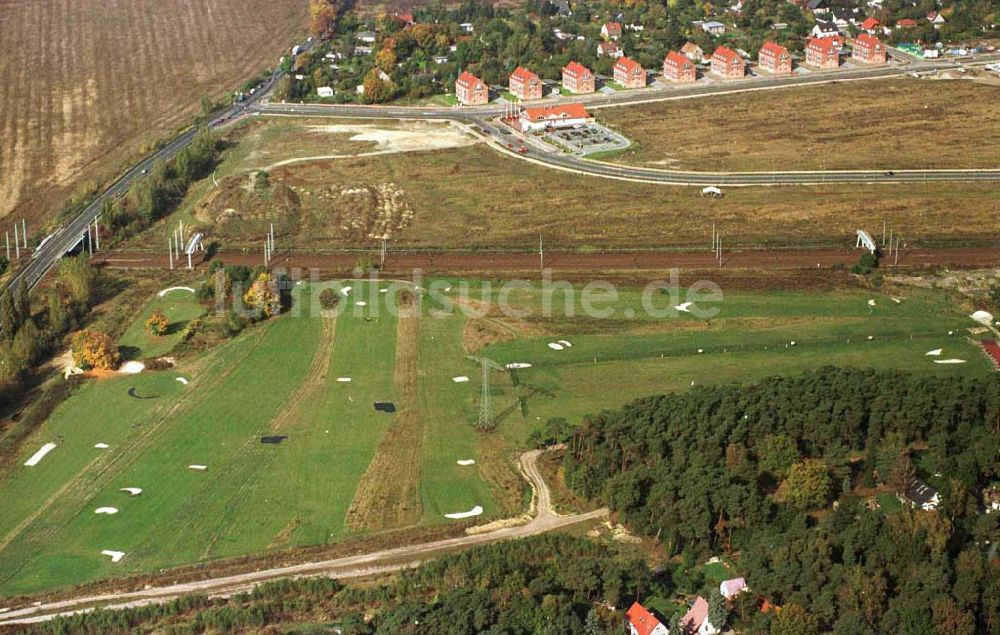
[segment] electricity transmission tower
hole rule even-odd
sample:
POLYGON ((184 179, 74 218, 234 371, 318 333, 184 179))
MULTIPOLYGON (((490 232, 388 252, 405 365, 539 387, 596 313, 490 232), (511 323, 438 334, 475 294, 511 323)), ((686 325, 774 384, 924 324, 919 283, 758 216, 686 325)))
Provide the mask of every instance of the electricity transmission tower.
POLYGON ((506 370, 504 366, 498 363, 486 358, 471 355, 466 357, 475 362, 481 366, 482 370, 482 383, 480 404, 477 428, 482 431, 491 430, 495 424, 492 400, 490 389, 490 370, 506 370))

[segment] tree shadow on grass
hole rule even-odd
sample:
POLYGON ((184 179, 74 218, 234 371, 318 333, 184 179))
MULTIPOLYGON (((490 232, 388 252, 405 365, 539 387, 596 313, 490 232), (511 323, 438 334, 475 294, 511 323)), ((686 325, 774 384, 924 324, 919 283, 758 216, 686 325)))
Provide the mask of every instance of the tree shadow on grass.
POLYGON ((138 347, 132 346, 120 346, 118 348, 119 353, 123 361, 130 361, 138 359, 142 351, 138 347))

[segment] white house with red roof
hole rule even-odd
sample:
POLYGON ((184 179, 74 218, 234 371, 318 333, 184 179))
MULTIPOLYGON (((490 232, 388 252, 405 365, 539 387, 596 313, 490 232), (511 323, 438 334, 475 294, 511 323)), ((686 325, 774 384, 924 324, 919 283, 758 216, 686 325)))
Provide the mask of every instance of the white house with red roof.
POLYGON ((758 67, 773 75, 787 75, 792 73, 792 60, 791 55, 787 49, 773 41, 766 41, 759 50, 758 55, 758 67))
POLYGON ((570 127, 587 124, 593 120, 583 105, 578 103, 524 108, 521 112, 519 121, 522 132, 539 132, 549 129, 554 129, 570 127))
POLYGON ((624 53, 616 42, 602 42, 597 43, 597 57, 608 57, 612 59, 618 59, 622 57, 624 53))
POLYGON ((601 33, 602 37, 608 40, 616 40, 620 38, 622 34, 622 25, 618 22, 607 22, 602 25, 601 33))
POLYGON ((629 626, 629 635, 669 635, 668 629, 651 613, 637 601, 626 611, 625 616, 629 626))
POLYGON ((720 584, 720 593, 727 599, 734 597, 741 593, 749 591, 745 578, 739 577, 723 581, 720 584))
POLYGON ((595 93, 595 77, 593 73, 590 69, 575 61, 571 61, 562 70, 562 79, 563 87, 570 92, 576 94, 595 93))
POLYGON ((716 627, 712 625, 708 618, 709 608, 708 602, 702 597, 698 596, 686 614, 680 619, 679 624, 684 634, 692 635, 715 635, 720 631, 716 627))

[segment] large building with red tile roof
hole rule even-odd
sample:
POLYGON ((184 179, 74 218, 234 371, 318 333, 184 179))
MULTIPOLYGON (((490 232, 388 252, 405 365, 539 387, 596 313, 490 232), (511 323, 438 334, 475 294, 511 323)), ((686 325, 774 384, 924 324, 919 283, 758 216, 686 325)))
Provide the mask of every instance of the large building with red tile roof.
POLYGON ((524 101, 541 99, 543 95, 543 87, 542 82, 538 75, 520 66, 509 76, 509 91, 515 96, 524 101))
POLYGON ((480 105, 487 104, 489 100, 489 90, 487 85, 480 79, 467 71, 463 71, 459 76, 455 84, 455 95, 458 101, 465 105, 480 105))
POLYGON ((670 51, 664 59, 663 68, 663 78, 669 81, 679 83, 686 83, 695 82, 697 78, 697 70, 694 64, 688 57, 681 53, 674 51, 670 51))
POLYGON ((792 73, 792 60, 791 55, 786 48, 772 41, 767 41, 760 49, 758 53, 758 64, 759 68, 773 75, 788 75, 792 73))
POLYGON ((576 94, 583 94, 594 93, 596 88, 594 74, 590 69, 575 61, 572 61, 562 69, 562 83, 564 88, 570 92, 576 94))
POLYGON ((583 105, 579 103, 523 108, 519 119, 522 132, 537 132, 552 128, 564 128, 589 123, 592 119, 583 105))
POLYGON ((852 49, 852 60, 859 63, 871 65, 881 64, 885 64, 887 60, 887 54, 885 45, 877 38, 867 33, 861 33, 854 41, 852 49))
POLYGON ((840 65, 840 51, 836 44, 836 41, 830 38, 811 38, 807 44, 805 49, 807 65, 822 69, 837 69, 840 65))
POLYGON ((731 49, 720 45, 714 52, 711 58, 711 69, 713 74, 724 79, 738 79, 745 77, 745 62, 739 54, 731 49))
POLYGON ((646 72, 639 63, 627 57, 620 57, 613 66, 613 78, 615 82, 625 88, 630 89, 645 88, 647 81, 646 72))

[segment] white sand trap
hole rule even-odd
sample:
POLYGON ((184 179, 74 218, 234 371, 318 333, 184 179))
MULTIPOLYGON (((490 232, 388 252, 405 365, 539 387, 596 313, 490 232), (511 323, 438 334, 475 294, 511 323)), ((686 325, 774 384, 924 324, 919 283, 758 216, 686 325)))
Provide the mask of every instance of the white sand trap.
POLYGON ((572 343, 566 340, 559 340, 558 343, 562 345, 567 348, 568 348, 572 347, 572 343))
POLYGON ((934 363, 939 364, 962 364, 967 362, 963 359, 949 358, 951 359, 935 360, 934 359, 934 363))
POLYGON ((110 556, 112 562, 117 563, 124 557, 125 553, 120 551, 108 550, 102 550, 101 553, 103 555, 110 556))
POLYGON ((367 303, 364 301, 359 301, 355 302, 355 304, 356 306, 363 307, 367 306, 367 303))
POLYGON ((109 445, 105 443, 101 442, 100 442, 96 444, 95 443, 94 448, 99 449, 108 449, 109 445))
POLYGON ((475 464, 475 460, 471 459, 460 459, 462 460, 457 460, 456 463, 461 466, 467 466, 475 464))
POLYGON ((894 303, 899 304, 901 303, 901 299, 893 297, 891 299, 894 303))
POLYGON ((126 487, 119 490, 125 492, 132 496, 136 496, 142 493, 143 489, 136 487, 126 487))
POLYGON ((548 343, 547 345, 550 349, 558 351, 564 350, 564 346, 558 343, 548 343))
POLYGON ((345 296, 347 296, 353 287, 349 286, 348 286, 341 289, 341 293, 345 296))
POLYGON ((300 286, 306 283, 302 280, 299 280, 296 282, 296 286, 300 286))
POLYGON ((971 319, 979 323, 989 326, 992 324, 993 318, 992 314, 988 312, 982 310, 978 310, 969 316, 971 319))
POLYGON ((794 347, 796 345, 796 341, 792 340, 794 341, 790 341, 790 346, 794 347))
POLYGON ((342 383, 348 383, 352 381, 352 377, 340 377, 335 381, 342 383))
POLYGON ((126 362, 119 368, 119 372, 125 374, 136 374, 140 373, 145 369, 145 365, 141 362, 135 360, 126 362))
POLYGON ((675 310, 683 312, 689 312, 691 307, 693 303, 691 302, 686 302, 681 304, 674 307, 675 310))
POLYGON ((95 510, 94 514, 101 514, 112 515, 118 513, 118 509, 114 507, 100 507, 95 510))
POLYGON ((387 293, 388 291, 388 289, 387 288, 383 288, 379 290, 379 293, 387 293))
POLYGON ((49 452, 57 447, 55 443, 46 443, 23 464, 30 467, 37 465, 49 452))
POLYGON ((938 348, 927 352, 925 355, 928 356, 940 356, 942 353, 942 349, 938 348))
POLYGON ((189 382, 186 378, 182 377, 177 377, 175 380, 184 385, 188 385, 190 383, 189 382))
POLYGON ((448 514, 444 514, 445 517, 451 519, 462 519, 477 516, 482 514, 484 510, 481 506, 478 505, 469 511, 448 514))
POLYGON ((192 464, 187 466, 190 469, 194 470, 203 471, 207 469, 207 466, 198 464, 192 464))
POLYGON ((172 287, 161 290, 158 294, 159 297, 164 297, 168 293, 175 291, 185 291, 193 294, 193 293, 197 292, 193 288, 182 286, 175 286, 177 287, 172 287))
POLYGON ((873 299, 869 299, 868 302, 868 306, 871 307, 875 307, 876 305, 876 301, 873 299))
POLYGON ((528 363, 515 362, 511 363, 505 364, 505 368, 510 369, 521 369, 530 368, 532 364, 528 363))
POLYGON ((704 352, 702 348, 700 348, 696 351, 700 354, 702 354, 704 352))
POLYGON ((874 336, 870 335, 866 338, 869 340, 873 340, 874 338, 874 336))
POLYGON ((457 376, 452 378, 453 382, 458 383, 464 383, 469 381, 469 377, 465 376, 457 376))
POLYGON ((452 288, 452 287, 449 286, 445 288, 442 290, 445 292, 450 292, 452 288))

